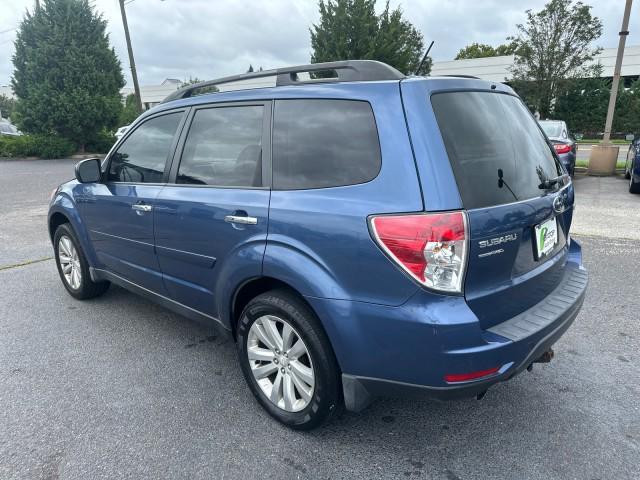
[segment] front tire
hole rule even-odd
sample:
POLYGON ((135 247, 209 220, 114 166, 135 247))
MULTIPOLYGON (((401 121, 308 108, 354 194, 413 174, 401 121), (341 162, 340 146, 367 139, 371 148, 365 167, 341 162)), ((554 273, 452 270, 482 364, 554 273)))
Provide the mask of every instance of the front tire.
POLYGON ((249 302, 239 320, 237 331, 237 344, 241 368, 251 391, 262 406, 272 417, 291 428, 301 430, 310 430, 323 424, 342 407, 342 394, 339 368, 329 341, 316 316, 302 300, 286 290, 275 290, 260 295, 249 302))
POLYGON ((63 284, 68 292, 75 298, 81 300, 93 298, 103 294, 109 287, 109 282, 93 282, 90 277, 89 266, 83 251, 72 228, 69 224, 66 223, 59 226, 56 230, 54 236, 54 252, 58 271, 63 284))

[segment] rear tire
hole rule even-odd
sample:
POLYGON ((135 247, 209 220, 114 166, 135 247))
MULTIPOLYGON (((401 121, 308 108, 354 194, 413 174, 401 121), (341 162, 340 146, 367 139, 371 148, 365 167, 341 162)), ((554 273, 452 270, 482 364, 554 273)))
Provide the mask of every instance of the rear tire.
POLYGON ((253 394, 265 410, 274 418, 288 427, 299 430, 308 430, 318 427, 330 419, 342 406, 342 392, 339 368, 329 341, 316 316, 306 304, 295 295, 286 290, 274 290, 260 295, 249 302, 240 317, 237 330, 237 347, 242 371, 253 394))
POLYGON ((70 295, 77 299, 82 300, 93 298, 102 295, 109 287, 110 283, 105 281, 101 282, 93 282, 90 277, 89 264, 77 238, 70 224, 66 223, 59 226, 54 233, 54 252, 58 271, 63 284, 70 295))

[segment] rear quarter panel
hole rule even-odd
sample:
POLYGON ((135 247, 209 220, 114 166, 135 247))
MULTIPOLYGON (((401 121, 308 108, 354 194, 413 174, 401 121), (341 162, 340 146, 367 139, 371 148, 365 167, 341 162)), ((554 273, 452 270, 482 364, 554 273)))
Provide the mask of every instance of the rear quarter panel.
MULTIPOLYGON (((416 170, 403 112, 398 81, 361 84, 343 84, 338 88, 329 85, 315 91, 317 97, 368 101, 371 106, 376 120, 382 157, 382 165, 379 175, 370 182, 352 186, 292 191, 273 191, 271 196, 269 230, 263 268, 264 275, 277 278, 290 284, 305 296, 350 300, 392 305, 402 304, 419 288, 390 261, 372 239, 368 228, 367 217, 373 214, 422 211, 423 205, 416 170)), ((306 94, 315 90, 305 89, 306 94)))

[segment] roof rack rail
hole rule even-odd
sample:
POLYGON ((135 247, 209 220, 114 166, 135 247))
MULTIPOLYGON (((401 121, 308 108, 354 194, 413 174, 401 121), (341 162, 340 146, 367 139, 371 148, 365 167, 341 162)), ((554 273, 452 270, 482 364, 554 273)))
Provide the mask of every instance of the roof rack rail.
POLYGON ((342 61, 310 64, 242 74, 205 81, 190 85, 177 90, 165 98, 162 103, 190 97, 194 91, 207 87, 245 80, 276 76, 276 86, 294 85, 312 83, 370 81, 393 80, 400 80, 407 77, 396 69, 382 62, 371 60, 348 60, 342 61), (318 72, 321 71, 336 71, 337 77, 318 78, 307 80, 300 80, 297 74, 305 72, 318 72))
POLYGON ((446 77, 463 78, 476 79, 480 79, 479 77, 471 75, 459 74, 451 74, 447 75, 435 75, 435 77, 446 77))

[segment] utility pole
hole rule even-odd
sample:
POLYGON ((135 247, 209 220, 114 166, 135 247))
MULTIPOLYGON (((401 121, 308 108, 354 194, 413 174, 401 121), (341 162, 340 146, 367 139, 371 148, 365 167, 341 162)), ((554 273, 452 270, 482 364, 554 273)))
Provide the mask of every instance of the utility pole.
POLYGON ((619 150, 618 146, 611 144, 610 139, 611 132, 620 77, 621 68, 626 40, 629 33, 628 28, 632 0, 626 0, 620 36, 609 101, 605 125, 603 141, 596 145, 592 145, 589 161, 588 173, 591 175, 613 175, 615 172, 619 150))
POLYGON ((120 7, 123 24, 124 28, 131 71, 133 81, 137 107, 139 112, 142 112, 142 107, 141 96, 138 81, 135 64, 131 43, 125 9, 124 0, 119 0, 120 7))
POLYGON ((610 141, 610 137, 617 95, 621 69, 626 39, 629 33, 628 28, 632 0, 626 0, 626 3, 623 18, 621 31, 619 33, 619 42, 611 89, 605 126, 604 135, 602 143, 607 145, 610 141))

